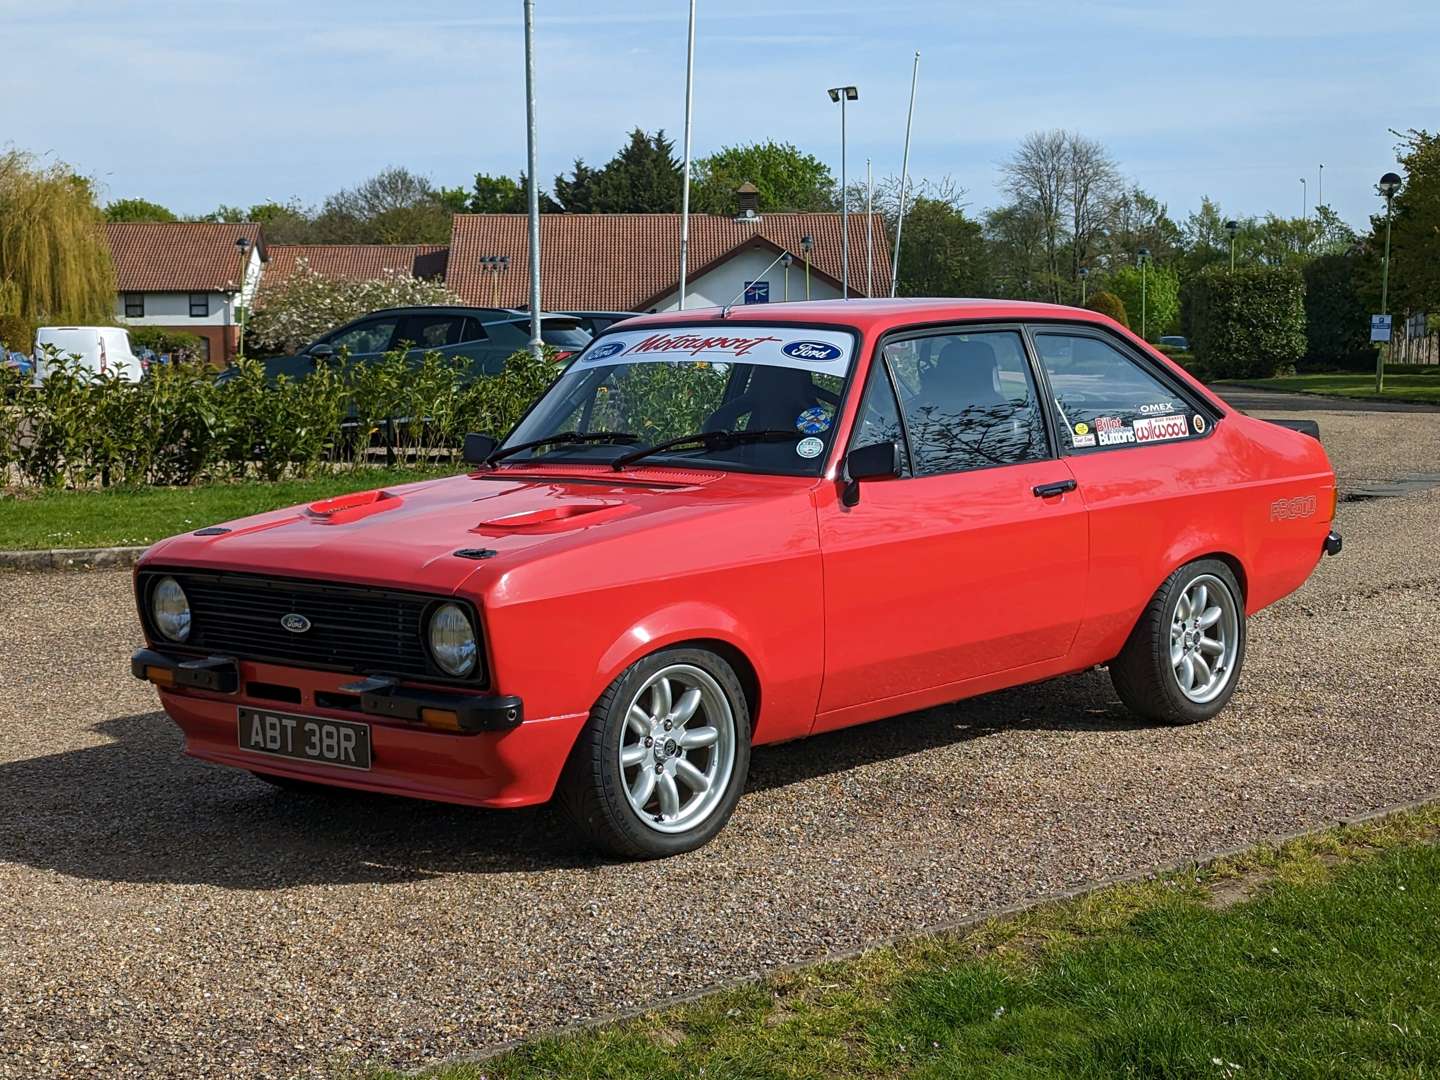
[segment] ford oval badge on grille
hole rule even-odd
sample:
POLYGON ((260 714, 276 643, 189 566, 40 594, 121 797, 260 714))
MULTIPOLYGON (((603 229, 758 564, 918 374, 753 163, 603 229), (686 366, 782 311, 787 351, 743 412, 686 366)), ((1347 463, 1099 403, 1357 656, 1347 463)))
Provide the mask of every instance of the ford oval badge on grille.
POLYGON ((311 627, 311 621, 303 615, 298 613, 290 613, 283 616, 280 621, 281 626, 287 631, 298 634, 308 631, 311 627))

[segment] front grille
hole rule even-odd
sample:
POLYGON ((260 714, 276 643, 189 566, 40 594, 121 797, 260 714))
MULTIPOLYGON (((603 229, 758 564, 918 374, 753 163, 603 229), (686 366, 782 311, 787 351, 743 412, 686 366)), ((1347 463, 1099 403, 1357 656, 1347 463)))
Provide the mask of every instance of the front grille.
POLYGON ((325 670, 406 676, 432 681, 476 684, 484 678, 480 668, 467 680, 446 676, 431 660, 423 638, 426 616, 434 605, 454 598, 256 575, 152 570, 144 572, 137 583, 142 614, 155 642, 170 645, 150 624, 148 592, 155 581, 165 576, 176 578, 189 599, 192 617, 191 631, 183 649, 325 670), (301 614, 311 625, 302 633, 290 632, 280 621, 289 614, 301 614))

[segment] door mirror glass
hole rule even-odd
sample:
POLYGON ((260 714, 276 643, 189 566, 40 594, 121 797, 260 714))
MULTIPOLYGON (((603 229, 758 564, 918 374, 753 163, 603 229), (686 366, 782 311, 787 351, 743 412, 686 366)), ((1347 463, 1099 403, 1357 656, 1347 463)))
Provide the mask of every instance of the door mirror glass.
POLYGON ((497 440, 488 434, 476 433, 466 433, 463 448, 462 457, 464 462, 468 464, 484 464, 499 444, 497 440))
POLYGON ((841 498, 845 506, 852 506, 859 502, 859 481, 866 480, 894 479, 901 476, 903 469, 900 446, 896 442, 888 441, 865 446, 851 451, 846 458, 846 484, 841 498))

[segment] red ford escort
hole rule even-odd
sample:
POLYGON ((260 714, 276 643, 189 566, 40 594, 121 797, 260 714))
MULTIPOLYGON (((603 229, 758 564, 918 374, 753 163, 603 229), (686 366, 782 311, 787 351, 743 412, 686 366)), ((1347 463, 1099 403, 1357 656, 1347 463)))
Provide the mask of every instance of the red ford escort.
POLYGON ((133 673, 155 684, 191 755, 248 770, 277 785, 335 785, 495 808, 559 800, 584 837, 625 857, 665 856, 705 844, 727 821, 744 787, 751 749, 1106 664, 1122 702, 1147 720, 1182 725, 1215 716, 1234 692, 1245 654, 1246 617, 1302 585, 1324 552, 1335 553, 1335 476, 1313 429, 1243 416, 1117 324, 1087 310, 1003 301, 912 300, 805 303, 631 319, 593 341, 504 440, 467 438, 467 474, 347 496, 208 528, 154 545, 136 568, 137 601, 148 644, 133 657, 133 673))

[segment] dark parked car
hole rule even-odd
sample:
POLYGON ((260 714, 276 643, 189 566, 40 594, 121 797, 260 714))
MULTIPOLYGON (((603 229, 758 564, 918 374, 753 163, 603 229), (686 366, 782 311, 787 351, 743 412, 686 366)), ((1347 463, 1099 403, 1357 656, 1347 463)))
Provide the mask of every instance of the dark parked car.
POLYGON ((576 318, 582 327, 592 335, 597 335, 617 323, 640 314, 636 312, 614 311, 567 311, 560 313, 576 318))
POLYGON ((1172 335, 1163 336, 1158 339, 1158 344, 1169 348, 1184 351, 1188 351, 1190 347, 1188 339, 1184 336, 1172 335))
MULTIPOLYGON (((283 374, 303 379, 318 364, 338 358, 344 350, 351 361, 372 361, 404 343, 410 346, 409 356, 417 362, 431 351, 468 360, 472 376, 499 374, 507 357, 525 348, 529 341, 530 313, 511 309, 429 306, 378 310, 328 333, 295 355, 268 358, 263 361, 270 378, 283 374)), ((542 313, 542 340, 560 351, 562 361, 584 348, 592 336, 575 317, 542 313)))

